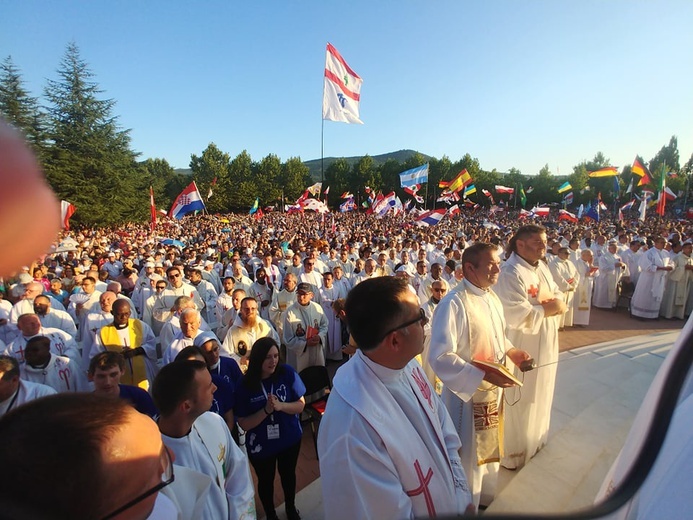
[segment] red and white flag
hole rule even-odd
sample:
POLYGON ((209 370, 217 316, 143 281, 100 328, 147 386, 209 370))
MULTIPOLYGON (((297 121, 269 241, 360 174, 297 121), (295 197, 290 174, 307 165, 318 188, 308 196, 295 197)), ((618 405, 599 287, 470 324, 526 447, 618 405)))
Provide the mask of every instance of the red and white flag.
POLYGON ((62 199, 61 204, 61 220, 63 229, 68 230, 70 229, 69 224, 69 220, 71 216, 75 213, 76 207, 72 204, 62 199))
POLYGON ((342 57, 335 47, 328 43, 327 48, 323 97, 323 119, 340 122, 363 124, 359 117, 360 90, 363 80, 353 71, 342 57))
POLYGON ((154 198, 154 194, 152 186, 150 186, 150 206, 151 220, 150 229, 152 233, 154 232, 156 225, 156 219, 157 221, 156 215, 157 215, 155 203, 154 198))
POLYGON ((461 214, 460 213, 460 209, 458 205, 459 204, 453 204, 448 210, 448 214, 452 216, 453 215, 461 214))
POLYGON ((514 192, 514 188, 504 186, 500 185, 495 185, 495 191, 499 194, 508 194, 512 195, 514 192))

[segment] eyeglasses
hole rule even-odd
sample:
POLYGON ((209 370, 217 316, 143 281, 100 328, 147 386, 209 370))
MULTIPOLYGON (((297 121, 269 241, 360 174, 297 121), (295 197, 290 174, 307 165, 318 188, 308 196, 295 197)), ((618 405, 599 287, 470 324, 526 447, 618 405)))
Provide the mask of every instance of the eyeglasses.
POLYGON ((179 272, 178 274, 172 274, 167 277, 170 279, 175 279, 180 277, 181 276, 179 272))
POLYGON ((103 518, 103 520, 108 520, 115 517, 151 496, 170 484, 174 482, 175 478, 172 458, 168 448, 164 445, 163 449, 166 455, 166 465, 164 471, 161 476, 161 482, 150 489, 103 518))
POLYGON ((379 343, 384 339, 390 334, 399 330, 406 328, 415 323, 420 322, 422 326, 425 326, 429 321, 423 309, 419 308, 419 316, 416 318, 408 321, 396 327, 389 330, 383 334, 381 338, 378 342, 379 343))

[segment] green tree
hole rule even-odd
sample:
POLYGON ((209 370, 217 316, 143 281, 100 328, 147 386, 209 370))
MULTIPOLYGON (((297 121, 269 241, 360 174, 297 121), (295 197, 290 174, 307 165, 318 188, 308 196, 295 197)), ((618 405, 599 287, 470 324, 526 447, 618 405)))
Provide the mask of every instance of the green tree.
POLYGON ((229 172, 228 185, 222 186, 222 189, 227 190, 229 195, 230 210, 236 210, 241 211, 249 209, 258 195, 255 183, 252 178, 253 174, 253 163, 248 151, 244 150, 232 160, 229 166, 229 172))
POLYGON ((45 162, 47 177, 53 188, 60 197, 73 203, 77 206, 76 220, 92 225, 100 225, 131 220, 144 220, 149 210, 147 189, 138 173, 139 169, 135 161, 136 155, 130 148, 129 130, 120 130, 113 112, 115 101, 97 98, 102 92, 93 80, 94 75, 81 58, 76 44, 70 43, 57 72, 59 80, 49 80, 45 92, 49 105, 48 135, 52 144, 47 150, 45 162))
POLYGON ((12 125, 25 135, 36 151, 40 153, 45 145, 45 114, 40 110, 37 98, 31 96, 25 87, 19 70, 14 64, 9 55, 0 66, 0 114, 12 125))
MULTIPOLYGON (((301 161, 300 157, 294 157, 288 159, 282 166, 282 177, 281 186, 283 189, 283 196, 286 204, 294 204, 304 191, 308 185, 312 184, 312 180, 309 168, 301 161)), ((336 188, 332 188, 330 191, 336 190, 336 188)))
POLYGON ((205 202, 208 211, 214 213, 228 211, 229 205, 229 172, 230 158, 229 154, 221 151, 214 143, 210 143, 199 157, 193 154, 191 156, 190 167, 192 171, 192 178, 196 183, 199 190, 205 202), (207 198, 211 187, 212 192, 212 196, 207 198), (212 185, 216 178, 216 185, 212 185))
POLYGON ((365 155, 355 163, 351 170, 350 175, 349 187, 351 192, 355 194, 358 192, 363 193, 365 187, 370 187, 374 192, 383 189, 382 181, 379 173, 375 167, 373 159, 370 155, 365 155))
POLYGON ((187 185, 190 181, 190 177, 176 173, 174 168, 164 159, 155 158, 145 160, 139 164, 144 183, 152 187, 154 191, 155 203, 158 209, 169 210, 174 200, 187 185))
POLYGON ((282 191, 280 183, 282 171, 281 163, 278 157, 273 154, 269 154, 258 163, 255 168, 255 182, 258 196, 262 205, 270 205, 277 204, 281 199, 281 195, 282 191))
POLYGON ((649 170, 654 175, 658 172, 662 165, 665 164, 667 171, 671 171, 677 173, 680 171, 680 160, 677 141, 677 137, 673 135, 670 139, 669 144, 662 147, 658 153, 649 161, 649 170))

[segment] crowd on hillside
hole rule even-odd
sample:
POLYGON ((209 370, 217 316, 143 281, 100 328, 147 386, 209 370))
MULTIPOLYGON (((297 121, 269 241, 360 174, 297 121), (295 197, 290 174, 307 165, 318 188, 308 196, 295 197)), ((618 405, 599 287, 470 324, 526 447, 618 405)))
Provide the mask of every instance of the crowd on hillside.
MULTIPOLYGON (((495 291, 485 335, 495 331, 523 351, 511 358, 518 363, 547 363, 542 350, 511 333, 538 334, 539 320, 551 317, 552 334, 566 327, 589 325, 590 307, 611 308, 626 304, 636 319, 686 318, 693 308, 693 227, 687 221, 653 219, 646 220, 565 222, 550 218, 529 222, 514 211, 465 210, 430 227, 407 215, 377 217, 363 213, 319 214, 203 215, 159 222, 153 234, 147 225, 131 224, 107 228, 64 230, 51 251, 0 285, 0 373, 18 375, 13 386, 0 394, 0 416, 35 398, 51 394, 83 391, 122 396, 143 413, 157 418, 168 448, 175 447, 177 465, 195 467, 195 448, 189 453, 179 444, 181 428, 192 428, 207 410, 216 413, 223 427, 213 421, 198 426, 201 439, 234 438, 219 460, 238 468, 233 491, 229 479, 220 499, 211 492, 202 517, 219 518, 219 510, 253 512, 253 484, 243 460, 247 457, 259 478, 258 493, 269 518, 273 518, 274 463, 278 463, 289 519, 300 518, 293 501, 301 426, 298 417, 305 407, 306 369, 360 355, 346 303, 353 289, 365 281, 382 277, 400 278, 421 313, 424 346, 417 358, 431 387, 445 398, 445 388, 464 400, 452 384, 444 359, 455 349, 444 345, 458 325, 447 301, 468 291, 481 290, 460 301, 470 317, 479 312, 468 303, 495 291), (182 411, 173 393, 176 381, 203 377, 174 367, 180 359, 196 359, 209 373, 210 402, 193 411, 182 411), (531 318, 514 316, 525 303, 513 300, 514 284, 520 284, 525 298, 542 308, 536 325, 518 323, 531 318), (272 377, 271 391, 259 382, 272 377), (491 268, 479 264, 487 254, 491 268), (526 267, 532 275, 516 274, 526 267), (281 383, 282 395, 274 388, 281 383)), ((509 427, 505 459, 490 457, 487 462, 520 468, 544 444, 549 417, 545 410, 534 422, 533 445, 514 449, 509 427)), ((494 493, 487 473, 469 468, 470 460, 462 460, 475 506, 487 504, 494 493)), ((533 388, 525 381, 525 396, 537 391, 550 411, 554 379, 543 381, 544 370, 533 388)), ((204 466, 196 469, 214 480, 218 468, 204 466)), ((475 320, 486 323, 487 311, 475 320)))

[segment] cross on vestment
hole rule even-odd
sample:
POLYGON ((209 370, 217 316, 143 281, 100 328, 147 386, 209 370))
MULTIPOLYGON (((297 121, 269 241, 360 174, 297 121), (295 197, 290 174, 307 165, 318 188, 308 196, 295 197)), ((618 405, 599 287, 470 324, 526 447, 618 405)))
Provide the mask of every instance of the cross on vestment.
POLYGON ((422 394, 427 401, 430 407, 433 408, 431 397, 431 389, 426 380, 424 375, 419 367, 416 367, 412 372, 412 376, 414 379, 422 394))
POLYGON ((19 349, 18 351, 20 360, 18 361, 23 362, 25 361, 24 355, 24 351, 21 342, 19 344, 19 349))
POLYGON ((528 295, 533 298, 536 298, 539 292, 539 289, 533 285, 532 284, 528 290, 528 295))
POLYGON ((474 403, 473 410, 474 408, 474 415, 475 429, 486 429, 498 426, 499 422, 499 416, 498 407, 496 401, 490 401, 492 402, 480 403, 474 403))
POLYGON ((69 380, 69 376, 70 372, 69 368, 67 368, 58 371, 59 377, 61 379, 65 382, 67 390, 71 390, 69 380))
POLYGON ((436 518, 436 513, 431 494, 428 487, 433 475, 433 471, 430 466, 424 478, 420 463, 417 458, 414 463, 414 466, 420 486, 412 490, 406 491, 406 494, 410 497, 417 496, 423 494, 426 504, 428 512, 430 518, 436 518))

